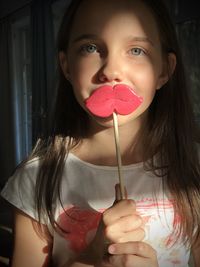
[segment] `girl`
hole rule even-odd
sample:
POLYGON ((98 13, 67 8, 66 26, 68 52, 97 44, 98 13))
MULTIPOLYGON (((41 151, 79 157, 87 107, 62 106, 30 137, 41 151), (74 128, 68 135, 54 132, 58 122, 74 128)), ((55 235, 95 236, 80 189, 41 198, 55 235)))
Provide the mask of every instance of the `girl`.
POLYGON ((199 248, 200 218, 200 186, 199 177, 200 171, 197 150, 197 138, 193 115, 185 80, 181 58, 173 26, 165 8, 160 0, 73 0, 63 18, 58 36, 59 83, 52 131, 46 140, 39 140, 30 158, 16 172, 6 185, 2 194, 15 208, 14 249, 12 265, 21 267, 60 266, 161 267, 188 266, 190 249, 194 255, 195 267, 200 265, 199 248), (117 175, 112 116, 103 118, 92 114, 84 103, 97 89, 106 86, 114 87, 120 85, 127 86, 143 99, 137 109, 128 115, 118 115, 123 174, 127 191, 127 199, 118 201, 118 186, 114 187, 117 182, 117 175))

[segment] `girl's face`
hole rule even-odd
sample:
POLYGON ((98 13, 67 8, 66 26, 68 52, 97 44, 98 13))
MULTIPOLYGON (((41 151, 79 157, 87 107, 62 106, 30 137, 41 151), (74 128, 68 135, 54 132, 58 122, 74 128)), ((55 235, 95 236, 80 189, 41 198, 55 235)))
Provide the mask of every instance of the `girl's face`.
MULTIPOLYGON (((156 92, 168 79, 166 64, 164 64, 158 30, 156 23, 153 16, 147 7, 139 0, 88 0, 82 2, 77 12, 72 26, 69 46, 66 55, 60 52, 60 60, 62 68, 67 79, 69 79, 74 89, 75 96, 80 105, 86 110, 84 102, 91 94, 95 89, 103 85, 126 84, 133 88, 137 94, 143 97, 143 102, 138 109, 131 114, 118 117, 119 124, 124 124, 134 119, 141 123, 156 92)), ((112 126, 112 118, 103 119, 96 117, 95 121, 106 126, 112 126)))

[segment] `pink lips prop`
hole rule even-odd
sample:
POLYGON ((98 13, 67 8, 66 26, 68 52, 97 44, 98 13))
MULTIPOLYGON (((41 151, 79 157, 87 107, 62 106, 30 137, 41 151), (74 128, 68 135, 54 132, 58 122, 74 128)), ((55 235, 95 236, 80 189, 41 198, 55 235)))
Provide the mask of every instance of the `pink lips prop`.
POLYGON ((114 86, 113 87, 108 85, 97 88, 85 102, 85 104, 88 110, 93 114, 100 117, 108 117, 114 113, 112 112, 114 112, 121 115, 126 115, 131 113, 139 107, 143 100, 143 98, 137 95, 129 86, 123 84, 119 84, 114 86))

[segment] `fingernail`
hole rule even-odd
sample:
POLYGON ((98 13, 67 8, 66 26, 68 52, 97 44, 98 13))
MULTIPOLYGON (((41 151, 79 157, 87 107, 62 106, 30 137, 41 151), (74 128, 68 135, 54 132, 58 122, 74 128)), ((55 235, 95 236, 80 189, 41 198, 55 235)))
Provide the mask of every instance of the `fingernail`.
POLYGON ((111 254, 114 254, 116 250, 114 245, 110 245, 108 248, 108 252, 111 254))

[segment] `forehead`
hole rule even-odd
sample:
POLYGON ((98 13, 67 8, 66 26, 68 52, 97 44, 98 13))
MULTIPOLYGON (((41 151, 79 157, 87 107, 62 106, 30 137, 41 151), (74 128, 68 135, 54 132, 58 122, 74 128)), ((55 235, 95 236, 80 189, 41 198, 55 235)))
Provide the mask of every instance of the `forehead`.
POLYGON ((147 35, 151 35, 151 39, 159 40, 158 28, 156 22, 152 13, 150 9, 140 0, 83 0, 80 5, 76 13, 72 27, 71 32, 71 36, 77 36, 81 34, 88 33, 101 34, 110 28, 119 28, 123 30, 123 27, 129 28, 135 30, 141 30, 147 35))

